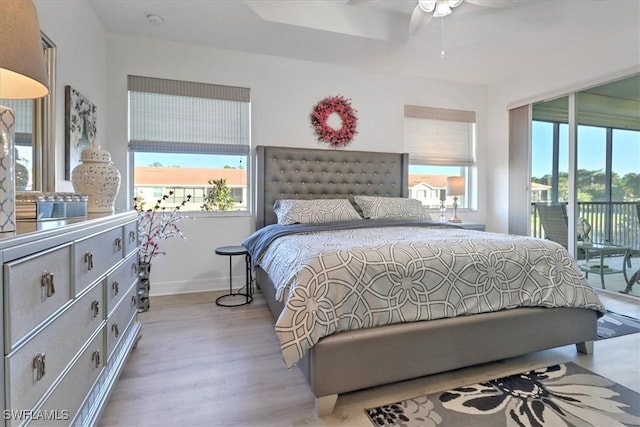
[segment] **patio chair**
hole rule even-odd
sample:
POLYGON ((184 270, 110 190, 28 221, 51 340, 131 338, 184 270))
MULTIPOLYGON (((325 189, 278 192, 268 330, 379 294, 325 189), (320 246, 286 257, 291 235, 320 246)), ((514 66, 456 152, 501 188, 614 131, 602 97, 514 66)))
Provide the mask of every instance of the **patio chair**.
POLYGON ((542 203, 536 203, 536 207, 545 236, 546 239, 556 242, 566 248, 568 248, 568 218, 565 204, 553 203, 554 204, 542 203))
MULTIPOLYGON (((568 216, 565 203, 536 203, 536 207, 544 233, 546 239, 558 243, 568 249, 568 216)), ((585 252, 581 249, 577 249, 576 259, 580 260, 585 258, 585 252)))

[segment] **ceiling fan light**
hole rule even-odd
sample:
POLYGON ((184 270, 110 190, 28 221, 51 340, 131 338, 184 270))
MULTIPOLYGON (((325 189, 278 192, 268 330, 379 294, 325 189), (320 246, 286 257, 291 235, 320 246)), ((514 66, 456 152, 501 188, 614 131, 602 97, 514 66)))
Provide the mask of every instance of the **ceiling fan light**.
POLYGON ((463 1, 464 0, 449 0, 448 3, 450 8, 454 8, 460 5, 463 1))
POLYGON ((433 16, 436 17, 443 17, 448 15, 452 12, 450 6, 449 8, 449 4, 448 0, 437 0, 436 3, 435 10, 433 16))
POLYGON ((419 0, 418 3, 419 7, 425 12, 430 13, 434 11, 436 4, 436 0, 419 0))

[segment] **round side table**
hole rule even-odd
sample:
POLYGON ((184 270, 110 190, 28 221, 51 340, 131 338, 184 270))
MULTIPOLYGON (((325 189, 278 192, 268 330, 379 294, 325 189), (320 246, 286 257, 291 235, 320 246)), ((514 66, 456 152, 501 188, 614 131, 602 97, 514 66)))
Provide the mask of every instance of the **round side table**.
POLYGON ((215 249, 215 253, 218 255, 222 255, 229 256, 229 293, 221 296, 216 299, 216 303, 218 306, 231 307, 245 305, 251 303, 253 299, 252 284, 253 281, 252 274, 251 256, 244 246, 225 246, 215 249), (243 293, 239 292, 233 293, 232 276, 232 257, 240 255, 244 255, 246 268, 245 273, 245 292, 243 293), (243 296, 245 297, 244 301, 239 302, 225 302, 225 298, 243 296))

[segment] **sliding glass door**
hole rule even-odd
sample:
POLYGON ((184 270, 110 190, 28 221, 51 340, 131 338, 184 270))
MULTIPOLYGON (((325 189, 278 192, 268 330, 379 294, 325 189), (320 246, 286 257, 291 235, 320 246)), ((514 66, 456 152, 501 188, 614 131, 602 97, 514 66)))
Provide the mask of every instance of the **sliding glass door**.
MULTIPOLYGON (((640 76, 635 75, 619 81, 589 89, 564 97, 531 105, 529 168, 530 172, 529 198, 530 202, 530 235, 563 242, 579 261, 592 284, 600 286, 610 283, 613 290, 625 291, 627 280, 640 266, 640 256, 631 257, 631 262, 623 265, 624 253, 640 254, 640 220, 637 206, 640 202, 640 76), (566 229, 559 238, 545 230, 540 204, 559 207, 554 212, 565 215, 566 229), (594 245, 608 247, 602 262, 599 257, 600 253, 594 245), (627 278, 618 272, 627 269, 627 278), (607 280, 600 280, 604 274, 607 280)), ((632 288, 630 293, 640 297, 640 283, 632 288)))

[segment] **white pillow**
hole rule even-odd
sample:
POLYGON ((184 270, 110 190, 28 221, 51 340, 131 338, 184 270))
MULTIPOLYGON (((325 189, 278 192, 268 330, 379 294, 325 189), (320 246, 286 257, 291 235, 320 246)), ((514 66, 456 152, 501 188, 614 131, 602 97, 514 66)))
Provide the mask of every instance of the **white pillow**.
POLYGON ((361 220, 362 218, 355 209, 349 200, 345 199, 311 199, 307 200, 299 199, 284 199, 275 201, 274 208, 279 224, 286 225, 298 223, 322 223, 340 221, 361 220))
POLYGON ((370 196, 355 196, 354 199, 356 204, 361 208, 364 218, 371 219, 389 219, 412 220, 431 220, 430 216, 420 201, 416 199, 370 196))

